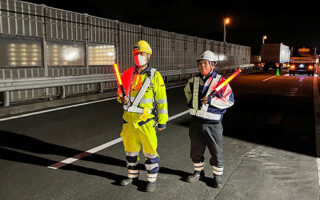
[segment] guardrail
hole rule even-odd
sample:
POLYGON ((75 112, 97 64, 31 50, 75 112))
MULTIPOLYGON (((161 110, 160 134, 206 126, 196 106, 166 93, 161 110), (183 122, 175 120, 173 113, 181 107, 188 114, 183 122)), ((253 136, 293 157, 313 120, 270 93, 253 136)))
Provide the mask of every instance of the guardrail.
MULTIPOLYGON (((61 92, 60 97, 65 99, 65 86, 96 83, 100 83, 100 92, 104 92, 103 91, 102 83, 105 82, 116 81, 116 78, 114 74, 94 74, 90 75, 73 76, 51 77, 32 78, 14 79, 4 79, 0 80, 0 92, 3 92, 3 105, 6 107, 10 105, 10 91, 20 90, 35 89, 55 87, 61 87, 61 92)), ((159 72, 164 76, 177 75, 192 74, 198 72, 198 68, 189 68, 188 69, 168 70, 159 72)), ((227 73, 236 70, 239 66, 228 66, 230 67, 225 67, 221 69, 216 69, 220 73, 227 73)), ((252 69, 254 64, 249 64, 247 65, 241 65, 240 67, 244 70, 252 69)))

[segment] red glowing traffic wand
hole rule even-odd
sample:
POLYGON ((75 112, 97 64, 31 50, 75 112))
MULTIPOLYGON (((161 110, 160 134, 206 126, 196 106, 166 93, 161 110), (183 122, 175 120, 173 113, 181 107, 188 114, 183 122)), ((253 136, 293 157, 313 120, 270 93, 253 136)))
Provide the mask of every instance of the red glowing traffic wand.
POLYGON ((121 89, 121 91, 123 95, 123 96, 127 96, 126 95, 122 81, 119 71, 118 66, 115 62, 114 64, 114 68, 118 82, 121 89))
POLYGON ((230 76, 222 83, 217 87, 215 88, 214 92, 216 93, 218 92, 226 85, 233 79, 242 71, 241 68, 237 68, 239 69, 230 76))

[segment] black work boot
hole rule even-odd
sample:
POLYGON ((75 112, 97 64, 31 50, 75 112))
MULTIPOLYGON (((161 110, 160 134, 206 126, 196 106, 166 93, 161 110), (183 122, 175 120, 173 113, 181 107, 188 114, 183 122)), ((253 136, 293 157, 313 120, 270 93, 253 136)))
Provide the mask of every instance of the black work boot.
POLYGON ((223 188, 222 187, 222 175, 215 175, 214 173, 213 178, 213 187, 219 189, 223 188))
POLYGON ((132 184, 132 183, 137 181, 139 179, 137 178, 128 178, 130 177, 127 178, 122 180, 120 184, 123 186, 126 186, 132 184))
POLYGON ((204 176, 204 171, 203 170, 201 171, 194 171, 194 173, 193 174, 188 176, 187 181, 187 182, 191 183, 199 180, 201 176, 204 176))
POLYGON ((156 181, 152 182, 148 182, 147 186, 146 184, 145 192, 154 192, 156 188, 156 181))

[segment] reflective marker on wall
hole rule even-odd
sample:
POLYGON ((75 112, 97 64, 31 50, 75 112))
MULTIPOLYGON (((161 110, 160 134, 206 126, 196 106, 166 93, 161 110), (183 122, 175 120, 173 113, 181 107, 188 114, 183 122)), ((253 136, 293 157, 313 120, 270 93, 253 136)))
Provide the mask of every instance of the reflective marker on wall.
POLYGON ((115 50, 114 45, 91 45, 90 44, 88 53, 89 59, 89 65, 93 66, 102 65, 113 65, 115 60, 115 50))
POLYGON ((82 44, 58 44, 51 42, 47 44, 48 60, 48 66, 84 66, 84 49, 82 44))
POLYGON ((8 62, 9 66, 16 67, 26 67, 41 66, 41 53, 40 44, 31 44, 23 43, 13 42, 9 44, 8 45, 8 62))

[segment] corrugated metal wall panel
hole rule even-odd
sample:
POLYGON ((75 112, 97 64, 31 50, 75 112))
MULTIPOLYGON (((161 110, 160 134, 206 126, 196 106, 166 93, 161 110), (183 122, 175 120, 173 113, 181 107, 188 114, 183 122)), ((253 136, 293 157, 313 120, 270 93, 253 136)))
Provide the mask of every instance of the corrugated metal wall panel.
POLYGON ((40 36, 39 32, 37 32, 37 26, 42 23, 38 19, 37 15, 40 10, 39 8, 40 6, 23 2, 8 0, 1 0, 0 3, 0 33, 7 34, 21 35, 32 36, 40 36))
MULTIPOLYGON (((245 64, 250 62, 250 54, 251 48, 245 46, 230 44, 212 40, 149 28, 120 22, 88 15, 21 1, 9 0, 0 0, 0 34, 13 35, 22 37, 35 37, 41 40, 59 41, 63 43, 74 42, 79 43, 83 46, 93 44, 107 44, 115 45, 116 56, 121 72, 133 65, 133 57, 131 53, 132 47, 138 40, 143 39, 150 43, 153 53, 150 64, 159 70, 172 70, 182 68, 193 68, 196 64, 195 60, 200 53, 205 50, 211 50, 223 60, 218 62, 218 67, 237 64, 245 64)), ((47 68, 47 76, 75 76, 88 74, 105 73, 103 74, 113 73, 112 66, 69 66, 52 66, 47 68)), ((10 68, 7 67, 0 70, 0 79, 13 78, 43 77, 46 75, 44 66, 38 67, 10 68)), ((20 101, 39 98, 44 98, 48 95, 56 96, 61 92, 59 88, 51 88, 47 94, 45 89, 40 89, 11 92, 10 101, 20 101)), ((97 84, 87 84, 89 85, 69 86, 65 89, 67 95, 93 91, 97 91, 99 88, 97 84)), ((102 84, 104 89, 111 89, 116 87, 116 81, 102 84)), ((175 75, 166 77, 167 81, 185 78, 190 75, 183 76, 175 75)))
POLYGON ((185 61, 185 65, 180 67, 183 68, 191 68, 196 67, 195 63, 196 55, 196 44, 195 42, 196 38, 192 36, 187 36, 186 41, 186 46, 185 61))
POLYGON ((186 50, 185 52, 186 44, 186 37, 188 36, 176 33, 175 34, 175 48, 173 53, 174 59, 174 64, 171 69, 173 69, 184 68, 185 64, 185 59, 184 61, 186 50))
POLYGON ((119 29, 119 34, 120 38, 119 39, 119 43, 123 45, 121 45, 121 50, 119 54, 119 64, 121 68, 122 72, 130 67, 134 64, 131 52, 134 44, 141 39, 141 26, 134 25, 125 23, 120 23, 119 25, 120 31, 119 29))

